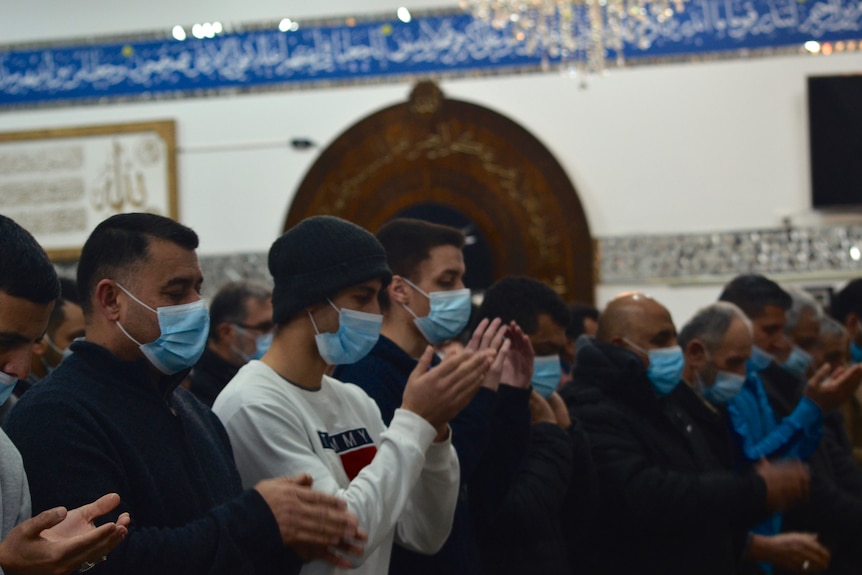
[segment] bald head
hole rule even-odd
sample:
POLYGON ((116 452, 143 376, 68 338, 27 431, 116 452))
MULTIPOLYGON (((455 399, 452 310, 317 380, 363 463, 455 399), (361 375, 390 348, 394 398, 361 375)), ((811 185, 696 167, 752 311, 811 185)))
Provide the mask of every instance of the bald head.
POLYGON ((619 295, 609 302, 599 319, 597 336, 598 340, 630 349, 639 355, 648 363, 646 352, 652 349, 658 349, 676 345, 676 331, 670 314, 664 306, 645 294, 634 292, 630 292, 619 295))

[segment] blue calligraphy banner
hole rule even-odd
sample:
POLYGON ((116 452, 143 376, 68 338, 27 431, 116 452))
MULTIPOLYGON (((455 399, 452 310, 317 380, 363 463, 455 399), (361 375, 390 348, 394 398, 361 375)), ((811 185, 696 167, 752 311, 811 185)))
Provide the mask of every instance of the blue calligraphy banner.
MULTIPOLYGON (((217 91, 375 80, 396 80, 403 76, 495 73, 541 66, 542 53, 528 54, 524 44, 515 40, 509 31, 497 29, 464 13, 419 17, 406 24, 397 20, 341 25, 304 26, 296 31, 258 30, 222 34, 210 39, 163 39, 5 50, 0 49, 0 107, 74 103, 117 98, 152 98, 175 95, 196 95, 217 91)), ((800 45, 809 40, 824 42, 862 38, 862 2, 839 0, 689 0, 683 13, 662 24, 650 20, 629 31, 629 38, 647 38, 643 45, 626 44, 625 56, 628 60, 702 55, 733 51, 800 45)))

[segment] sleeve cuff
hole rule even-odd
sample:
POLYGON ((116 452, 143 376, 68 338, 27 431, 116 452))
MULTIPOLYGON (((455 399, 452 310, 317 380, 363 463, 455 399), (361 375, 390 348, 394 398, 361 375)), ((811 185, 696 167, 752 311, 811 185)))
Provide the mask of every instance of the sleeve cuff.
MULTIPOLYGON (((399 408, 395 412, 391 422, 387 430, 386 434, 393 434, 416 444, 422 452, 426 452, 433 442, 437 434, 435 428, 427 421, 416 413, 399 408)), ((442 443, 449 446, 451 439, 451 431, 449 432, 450 439, 442 443)))
POLYGON ((791 417, 801 428, 808 429, 812 427, 816 427, 822 425, 823 421, 823 413, 819 406, 807 397, 803 396, 791 415, 791 417))

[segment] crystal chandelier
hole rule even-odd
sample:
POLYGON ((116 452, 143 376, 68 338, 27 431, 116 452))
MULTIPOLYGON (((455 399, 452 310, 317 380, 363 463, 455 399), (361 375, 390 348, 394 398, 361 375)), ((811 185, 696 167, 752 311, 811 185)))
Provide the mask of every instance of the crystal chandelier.
POLYGON ((641 49, 649 49, 656 25, 662 25, 682 11, 687 0, 462 0, 460 5, 477 19, 489 22, 496 29, 510 31, 517 40, 524 42, 528 53, 532 54, 541 49, 543 66, 548 67, 551 62, 558 62, 567 70, 591 73, 600 73, 606 70, 610 52, 618 65, 623 64, 624 44, 632 44, 641 49))

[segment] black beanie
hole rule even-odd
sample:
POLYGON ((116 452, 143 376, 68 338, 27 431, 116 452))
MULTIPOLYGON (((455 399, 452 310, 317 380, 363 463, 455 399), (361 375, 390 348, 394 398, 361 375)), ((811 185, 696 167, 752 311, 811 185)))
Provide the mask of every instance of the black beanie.
POLYGON ((348 221, 333 216, 314 216, 304 220, 286 232, 274 242, 269 251, 268 266, 274 280, 272 299, 273 309, 273 322, 277 324, 288 323, 296 313, 304 308, 322 301, 342 290, 379 277, 386 285, 393 276, 388 266, 385 250, 372 233, 348 221))

